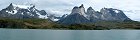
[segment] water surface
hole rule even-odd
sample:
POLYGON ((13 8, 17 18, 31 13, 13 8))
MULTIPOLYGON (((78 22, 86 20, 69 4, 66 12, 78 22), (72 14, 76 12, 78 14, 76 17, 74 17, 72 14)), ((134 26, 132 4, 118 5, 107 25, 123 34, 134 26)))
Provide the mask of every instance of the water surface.
POLYGON ((0 29, 0 40, 139 40, 140 38, 140 31, 138 30, 46 30, 32 29, 0 29))

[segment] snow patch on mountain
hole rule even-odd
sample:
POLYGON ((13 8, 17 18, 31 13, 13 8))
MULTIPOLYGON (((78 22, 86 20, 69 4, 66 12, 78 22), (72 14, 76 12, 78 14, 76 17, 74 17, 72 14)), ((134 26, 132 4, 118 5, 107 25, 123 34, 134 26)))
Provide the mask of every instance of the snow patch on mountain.
POLYGON ((30 9, 28 8, 33 7, 33 5, 21 5, 13 4, 14 7, 17 7, 25 9, 30 9))
POLYGON ((116 13, 119 13, 121 11, 116 10, 112 10, 116 13))
POLYGON ((47 16, 49 15, 42 15, 39 13, 35 13, 39 15, 39 18, 45 19, 49 18, 47 16))
POLYGON ((53 21, 58 21, 60 19, 53 19, 53 21))
POLYGON ((17 10, 10 11, 6 10, 7 13, 12 14, 16 14, 17 12, 17 10))

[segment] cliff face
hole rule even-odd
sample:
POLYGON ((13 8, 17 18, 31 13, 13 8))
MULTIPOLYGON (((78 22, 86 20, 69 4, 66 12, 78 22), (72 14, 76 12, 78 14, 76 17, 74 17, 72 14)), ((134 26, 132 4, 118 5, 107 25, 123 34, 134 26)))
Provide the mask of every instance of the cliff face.
POLYGON ((123 11, 117 9, 109 8, 102 8, 100 12, 101 12, 103 16, 102 19, 102 20, 111 21, 119 21, 132 20, 128 18, 123 12, 123 11))
POLYGON ((88 11, 86 13, 85 10, 83 3, 81 6, 77 7, 77 6, 73 8, 71 14, 70 14, 66 17, 62 19, 61 18, 59 22, 58 20, 59 23, 66 24, 74 24, 87 23, 92 23, 100 21, 117 21, 122 22, 128 20, 132 20, 128 18, 123 12, 123 11, 117 9, 109 8, 102 8, 99 13, 99 11, 95 11, 92 7, 90 7, 86 10, 88 11))
POLYGON ((87 18, 85 16, 85 9, 83 5, 82 3, 82 5, 78 7, 74 7, 72 10, 71 14, 70 14, 64 18, 59 20, 58 22, 62 24, 74 24, 87 23, 89 22, 87 18))

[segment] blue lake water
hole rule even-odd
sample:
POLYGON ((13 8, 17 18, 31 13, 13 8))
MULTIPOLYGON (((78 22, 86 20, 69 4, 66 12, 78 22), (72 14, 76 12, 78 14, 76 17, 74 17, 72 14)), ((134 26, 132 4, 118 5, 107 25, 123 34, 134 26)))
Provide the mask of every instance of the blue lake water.
POLYGON ((32 29, 0 29, 0 40, 140 40, 140 31, 138 30, 46 30, 32 29))

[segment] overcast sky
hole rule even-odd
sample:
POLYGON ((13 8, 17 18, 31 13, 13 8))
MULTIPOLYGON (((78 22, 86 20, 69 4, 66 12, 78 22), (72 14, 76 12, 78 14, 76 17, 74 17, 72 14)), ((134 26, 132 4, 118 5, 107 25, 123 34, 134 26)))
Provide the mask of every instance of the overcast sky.
POLYGON ((81 4, 85 4, 84 5, 86 9, 91 6, 92 7, 96 10, 98 11, 102 8, 106 7, 107 8, 114 8, 118 9, 123 10, 126 15, 133 20, 135 20, 140 21, 140 3, 139 5, 140 0, 0 0, 0 9, 2 9, 6 7, 11 3, 23 5, 27 5, 32 4, 36 5, 36 8, 40 10, 44 10, 48 13, 55 14, 58 16, 65 14, 70 14, 73 7, 76 6, 80 6, 81 4))

